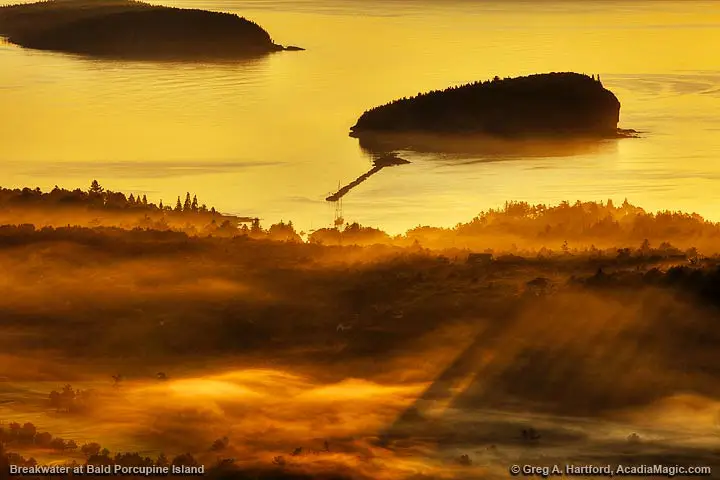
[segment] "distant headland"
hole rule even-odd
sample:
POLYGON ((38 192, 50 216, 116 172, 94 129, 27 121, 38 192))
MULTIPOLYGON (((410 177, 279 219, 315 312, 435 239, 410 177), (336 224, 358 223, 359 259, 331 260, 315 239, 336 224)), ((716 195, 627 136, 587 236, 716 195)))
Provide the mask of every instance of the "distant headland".
POLYGON ((351 136, 361 138, 365 136, 417 134, 442 135, 481 135, 508 139, 553 137, 570 138, 611 138, 633 136, 635 131, 618 129, 620 102, 614 94, 603 86, 599 77, 569 72, 538 74, 521 77, 489 80, 403 98, 366 111, 351 129, 351 136))
POLYGON ((131 0, 51 0, 34 3, 0 7, 0 35, 6 36, 11 43, 28 48, 110 58, 137 59, 214 60, 247 58, 285 50, 303 50, 294 46, 284 47, 273 42, 268 32, 255 23, 234 14, 157 6, 131 0))

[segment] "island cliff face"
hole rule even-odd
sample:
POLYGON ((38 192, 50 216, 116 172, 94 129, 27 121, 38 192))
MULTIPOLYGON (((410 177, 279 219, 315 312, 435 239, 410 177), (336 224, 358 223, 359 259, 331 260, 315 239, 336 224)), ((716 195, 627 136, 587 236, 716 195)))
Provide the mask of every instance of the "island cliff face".
POLYGON ((548 73, 515 78, 496 79, 417 95, 411 98, 403 98, 365 112, 351 129, 351 135, 356 137, 380 133, 482 134, 501 137, 564 136, 618 137, 620 103, 613 93, 604 88, 600 80, 590 76, 574 73, 548 73))
POLYGON ((206 59, 239 58, 264 54, 286 49, 273 42, 268 32, 252 21, 232 14, 156 6, 130 0, 53 0, 29 4, 0 7, 0 35, 8 36, 9 42, 29 48, 104 57, 139 59, 169 58, 174 59, 206 59))

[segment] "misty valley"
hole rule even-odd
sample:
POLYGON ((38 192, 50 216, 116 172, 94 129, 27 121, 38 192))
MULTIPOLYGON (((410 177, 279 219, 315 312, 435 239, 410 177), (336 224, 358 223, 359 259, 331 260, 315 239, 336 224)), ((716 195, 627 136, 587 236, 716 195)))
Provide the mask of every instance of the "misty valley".
POLYGON ((673 212, 651 214, 629 203, 593 202, 550 206, 511 202, 452 229, 417 228, 398 236, 355 224, 311 232, 296 232, 291 222, 264 227, 259 221, 223 215, 187 195, 173 207, 110 191, 95 181, 87 190, 0 190, 0 261, 3 285, 0 378, 1 436, 7 459, 16 466, 202 467, 211 478, 501 478, 510 464, 636 464, 718 465, 720 414, 716 352, 720 265, 717 248, 720 226, 696 216, 673 212))

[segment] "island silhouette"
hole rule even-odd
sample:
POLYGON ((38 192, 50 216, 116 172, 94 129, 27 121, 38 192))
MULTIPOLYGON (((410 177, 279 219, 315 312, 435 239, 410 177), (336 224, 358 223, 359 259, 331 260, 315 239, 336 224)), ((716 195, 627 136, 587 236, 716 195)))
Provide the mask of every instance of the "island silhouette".
POLYGON ((285 47, 274 43, 269 33, 257 24, 234 14, 158 6, 130 0, 52 0, 29 4, 0 7, 0 35, 6 36, 11 43, 28 48, 101 57, 132 59, 213 60, 246 58, 284 50, 303 50, 293 46, 285 47))
POLYGON ((377 151, 388 151, 407 148, 419 142, 423 150, 428 150, 428 145, 436 145, 442 149, 443 138, 452 138, 451 145, 460 140, 483 138, 498 143, 516 143, 520 140, 593 140, 633 136, 636 131, 618 129, 621 105, 616 95, 604 87, 599 77, 570 72, 554 72, 520 77, 482 81, 402 98, 364 112, 351 129, 351 136, 358 138, 364 147, 377 151))

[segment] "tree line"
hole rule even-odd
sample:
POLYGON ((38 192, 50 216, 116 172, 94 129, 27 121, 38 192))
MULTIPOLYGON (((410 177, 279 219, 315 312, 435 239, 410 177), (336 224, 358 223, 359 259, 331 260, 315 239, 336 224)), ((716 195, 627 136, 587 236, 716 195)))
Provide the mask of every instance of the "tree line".
MULTIPOLYGON (((135 453, 118 453, 113 456, 109 450, 96 442, 91 442, 80 445, 74 440, 68 440, 54 436, 48 432, 40 432, 36 426, 30 422, 22 423, 12 422, 6 425, 0 424, 0 458, 0 462, 22 466, 34 466, 38 464, 34 457, 25 458, 17 453, 6 452, 8 447, 31 447, 56 451, 56 452, 73 454, 80 452, 86 459, 85 464, 100 465, 147 466, 197 466, 198 462, 191 453, 181 454, 169 459, 164 453, 160 453, 155 459, 135 453)), ((75 467, 78 463, 73 460, 67 464, 75 467)))
POLYGON ((49 405, 58 412, 75 413, 83 413, 87 411, 91 408, 94 395, 93 390, 83 390, 75 389, 70 385, 66 383, 60 391, 52 390, 49 395, 49 405))
POLYGON ((88 191, 56 189, 48 193, 29 189, 0 189, 0 209, 21 205, 66 205, 77 204, 115 211, 138 211, 141 216, 123 220, 121 227, 99 227, 90 220, 91 228, 75 227, 36 227, 32 224, 0 226, 0 245, 14 245, 26 242, 66 238, 83 242, 102 242, 111 237, 163 241, 176 239, 173 235, 234 238, 241 237, 279 241, 316 243, 330 245, 371 245, 378 244, 404 247, 420 245, 429 248, 479 248, 510 251, 521 250, 513 246, 515 242, 534 248, 543 248, 545 252, 585 249, 620 247, 638 244, 647 238, 656 244, 671 243, 684 251, 693 246, 707 250, 720 239, 720 224, 706 220, 698 214, 667 210, 653 213, 625 201, 617 205, 613 201, 561 202, 555 205, 536 204, 520 201, 509 201, 502 207, 483 211, 469 221, 449 227, 416 226, 399 235, 390 235, 383 231, 354 222, 312 231, 305 238, 305 232, 297 231, 292 221, 281 221, 266 228, 261 225, 259 218, 242 218, 223 215, 198 203, 196 196, 186 193, 184 202, 178 197, 174 207, 148 202, 145 196, 110 192, 94 181, 88 191), (126 235, 122 230, 133 232, 126 235))
POLYGON ((87 190, 76 189, 69 190, 55 186, 50 192, 44 192, 38 187, 32 189, 27 187, 19 189, 0 188, 0 208, 7 208, 29 206, 55 207, 70 206, 83 206, 88 208, 118 210, 128 209, 158 211, 169 211, 189 213, 216 213, 215 209, 199 202, 196 195, 192 195, 188 191, 183 202, 179 195, 174 206, 164 204, 162 200, 157 204, 149 202, 146 195, 135 194, 131 193, 127 196, 123 193, 105 189, 97 180, 93 180, 87 190))
POLYGON ((59 227, 45 226, 39 228, 32 224, 8 225, 0 225, 0 246, 11 246, 48 241, 58 241, 65 240, 88 245, 104 245, 117 244, 127 241, 146 243, 154 242, 158 244, 182 242, 190 237, 208 237, 229 238, 242 237, 299 243, 303 242, 301 234, 296 231, 292 222, 279 222, 266 229, 261 226, 259 219, 254 219, 249 226, 244 223, 239 226, 227 218, 219 222, 214 218, 204 226, 198 226, 188 223, 180 225, 170 225, 164 218, 156 219, 145 216, 135 222, 135 228, 97 226, 93 227, 75 226, 59 227))
POLYGON ((693 295, 704 302, 716 306, 720 305, 720 266, 713 264, 703 268, 681 265, 672 266, 665 271, 658 268, 653 268, 647 271, 626 271, 620 270, 607 273, 600 267, 594 275, 583 278, 571 278, 570 284, 581 285, 595 289, 603 289, 619 291, 627 291, 644 287, 658 287, 671 288, 677 291, 693 295))
POLYGON ((614 94, 603 87, 598 77, 569 72, 553 73, 518 77, 480 81, 401 98, 365 111, 352 129, 356 134, 365 131, 388 132, 484 132, 489 134, 548 133, 556 132, 617 133, 617 121, 620 105, 614 94))
POLYGON ((0 7, 0 32, 12 42, 27 48, 51 50, 113 58, 186 60, 240 58, 277 51, 282 48, 273 43, 269 33, 253 21, 228 13, 152 5, 138 1, 124 0, 89 2, 80 0, 48 1, 0 7), (188 32, 187 25, 196 26, 188 32))

